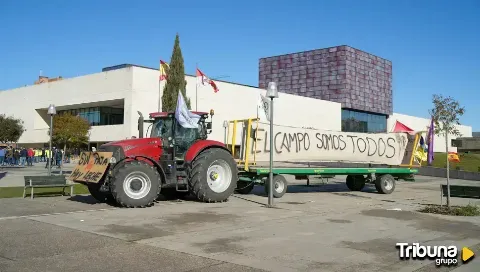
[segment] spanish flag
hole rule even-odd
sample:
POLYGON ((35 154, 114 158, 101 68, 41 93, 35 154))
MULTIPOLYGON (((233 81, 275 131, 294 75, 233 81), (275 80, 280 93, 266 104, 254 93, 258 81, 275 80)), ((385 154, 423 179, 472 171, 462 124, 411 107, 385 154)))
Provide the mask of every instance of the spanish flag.
POLYGON ((448 155, 448 160, 451 162, 460 162, 460 159, 457 153, 455 152, 449 152, 448 155))
POLYGON ((168 63, 164 62, 165 61, 160 60, 160 75, 159 80, 162 81, 167 79, 167 72, 169 68, 169 67, 168 63))

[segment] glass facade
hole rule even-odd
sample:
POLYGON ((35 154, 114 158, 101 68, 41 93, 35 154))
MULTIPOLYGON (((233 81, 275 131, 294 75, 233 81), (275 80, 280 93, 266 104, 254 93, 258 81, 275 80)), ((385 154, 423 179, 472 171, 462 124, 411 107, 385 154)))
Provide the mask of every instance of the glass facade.
POLYGON ((342 131, 349 132, 375 133, 380 133, 387 132, 387 116, 385 115, 363 112, 346 109, 342 109, 342 131))
POLYGON ((89 122, 91 126, 119 125, 124 123, 124 108, 98 107, 91 107, 89 108, 84 108, 67 110, 59 111, 59 114, 69 113, 72 115, 77 115, 85 119, 89 122))

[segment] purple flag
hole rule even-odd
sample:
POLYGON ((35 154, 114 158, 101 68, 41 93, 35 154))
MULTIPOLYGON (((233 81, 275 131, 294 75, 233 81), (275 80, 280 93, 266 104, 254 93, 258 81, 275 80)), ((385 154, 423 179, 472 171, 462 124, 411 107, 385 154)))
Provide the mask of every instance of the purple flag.
POLYGON ((429 129, 427 139, 428 137, 428 164, 430 165, 434 159, 433 145, 434 143, 434 120, 432 116, 431 121, 430 127, 429 129))

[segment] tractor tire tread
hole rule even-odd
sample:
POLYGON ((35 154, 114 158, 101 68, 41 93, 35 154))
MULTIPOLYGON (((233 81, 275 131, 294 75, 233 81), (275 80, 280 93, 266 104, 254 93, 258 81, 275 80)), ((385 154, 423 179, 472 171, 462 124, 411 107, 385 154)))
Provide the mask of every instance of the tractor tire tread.
MULTIPOLYGON (((128 208, 144 208, 152 206, 160 193, 161 187, 161 178, 156 168, 144 162, 139 161, 135 160, 126 163, 119 167, 115 172, 114 178, 111 183, 111 191, 113 196, 116 200, 119 205, 128 208), (147 203, 138 205, 136 205, 129 203, 128 199, 124 199, 122 192, 123 192, 123 180, 121 184, 117 184, 116 179, 117 175, 122 175, 123 171, 128 173, 130 167, 137 167, 140 166, 148 168, 155 175, 158 182, 156 190, 156 195, 154 198, 150 198, 147 203)), ((155 188, 154 180, 151 180, 152 184, 152 190, 154 186, 155 188)))
POLYGON ((214 203, 227 202, 229 197, 233 194, 236 187, 236 182, 238 179, 238 170, 235 162, 233 158, 229 152, 223 149, 217 148, 211 148, 201 152, 191 163, 189 169, 188 174, 189 178, 188 180, 192 194, 200 201, 208 203, 214 203), (229 188, 226 191, 227 197, 223 197, 222 199, 215 199, 210 195, 209 197, 209 190, 208 185, 206 182, 206 171, 205 166, 207 161, 216 154, 220 154, 220 156, 228 155, 231 159, 230 163, 232 174, 232 181, 229 188), (205 181, 202 182, 202 177, 205 177, 205 181))

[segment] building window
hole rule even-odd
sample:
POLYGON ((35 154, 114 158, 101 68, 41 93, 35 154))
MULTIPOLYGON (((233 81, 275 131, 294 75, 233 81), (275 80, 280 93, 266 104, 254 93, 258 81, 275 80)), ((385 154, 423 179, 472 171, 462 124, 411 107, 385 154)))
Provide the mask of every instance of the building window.
POLYGON ((84 108, 67 110, 59 111, 59 114, 69 113, 75 116, 77 115, 83 118, 89 122, 91 126, 98 126, 115 125, 124 124, 124 108, 96 107, 91 107, 89 108, 84 108))
POLYGON ((347 132, 375 133, 382 133, 387 132, 387 116, 385 115, 357 111, 346 109, 342 109, 342 131, 347 132))

